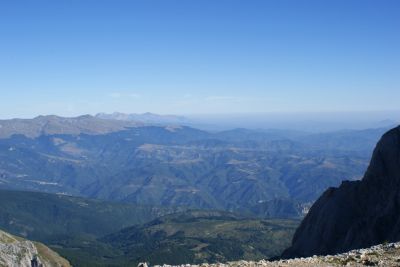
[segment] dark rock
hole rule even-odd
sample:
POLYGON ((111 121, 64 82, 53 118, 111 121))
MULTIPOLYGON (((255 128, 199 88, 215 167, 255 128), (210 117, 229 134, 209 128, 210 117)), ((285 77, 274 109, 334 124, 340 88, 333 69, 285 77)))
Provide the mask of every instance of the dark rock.
POLYGON ((384 242, 400 240, 400 126, 385 133, 375 148, 369 167, 361 181, 343 182, 339 188, 329 188, 316 202, 295 233, 291 247, 284 252, 282 256, 286 258, 333 254, 339 253, 353 249, 367 247, 384 242))
POLYGON ((31 261, 31 267, 43 267, 43 264, 41 264, 36 255, 35 255, 31 261))

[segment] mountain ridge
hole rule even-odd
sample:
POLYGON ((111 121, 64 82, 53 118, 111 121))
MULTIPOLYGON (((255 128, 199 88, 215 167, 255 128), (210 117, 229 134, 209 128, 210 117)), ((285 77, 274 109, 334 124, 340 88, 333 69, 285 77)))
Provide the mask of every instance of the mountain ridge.
POLYGON ((130 121, 107 120, 88 115, 84 115, 76 117, 62 117, 54 115, 48 115, 44 116, 40 115, 32 119, 22 119, 0 120, 0 138, 8 138, 14 135, 24 135, 31 138, 35 138, 42 135, 61 134, 71 134, 75 135, 84 134, 104 134, 119 131, 131 127, 136 127, 142 125, 142 123, 130 121))

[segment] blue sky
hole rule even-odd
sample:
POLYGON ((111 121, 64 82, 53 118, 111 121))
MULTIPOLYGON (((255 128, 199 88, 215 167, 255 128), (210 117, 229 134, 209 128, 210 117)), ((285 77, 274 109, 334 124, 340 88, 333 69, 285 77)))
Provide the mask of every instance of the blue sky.
POLYGON ((355 111, 399 110, 400 92, 400 1, 372 0, 259 0, 158 0, 124 1, 114 0, 18 1, 0 1, 0 118, 31 117, 41 114, 56 114, 68 116, 101 112, 152 112, 166 114, 195 114, 289 112, 355 111))

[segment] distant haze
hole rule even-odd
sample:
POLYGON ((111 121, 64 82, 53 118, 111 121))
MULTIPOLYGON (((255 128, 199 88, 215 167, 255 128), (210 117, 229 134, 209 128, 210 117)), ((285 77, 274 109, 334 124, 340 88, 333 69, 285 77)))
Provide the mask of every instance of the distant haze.
POLYGON ((400 123, 400 111, 383 111, 379 112, 323 112, 319 113, 315 112, 304 113, 265 113, 243 114, 215 115, 198 115, 188 116, 192 121, 196 122, 198 127, 208 129, 221 129, 238 128, 261 129, 287 129, 310 132, 321 132, 351 129, 361 129, 387 127, 395 126, 400 123))

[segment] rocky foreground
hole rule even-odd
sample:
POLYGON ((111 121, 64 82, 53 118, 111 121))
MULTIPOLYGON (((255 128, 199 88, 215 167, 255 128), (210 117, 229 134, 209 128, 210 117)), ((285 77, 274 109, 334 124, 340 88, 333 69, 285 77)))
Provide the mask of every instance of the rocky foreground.
MULTIPOLYGON (((274 261, 261 260, 257 262, 249 261, 241 261, 224 263, 192 265, 188 264, 175 266, 167 265, 157 265, 153 267, 237 267, 241 266, 250 267, 260 267, 264 266, 269 267, 290 267, 294 266, 305 267, 318 266, 322 267, 335 266, 385 266, 392 267, 400 266, 400 242, 383 244, 364 249, 353 250, 349 252, 335 255, 321 256, 315 256, 306 258, 302 258, 274 261)), ((145 267, 149 265, 141 263, 138 267, 145 267)))
POLYGON ((29 267, 33 266, 50 267, 71 267, 68 261, 62 258, 56 253, 47 247, 40 243, 34 242, 18 237, 12 235, 7 233, 0 230, 0 267, 29 267))

